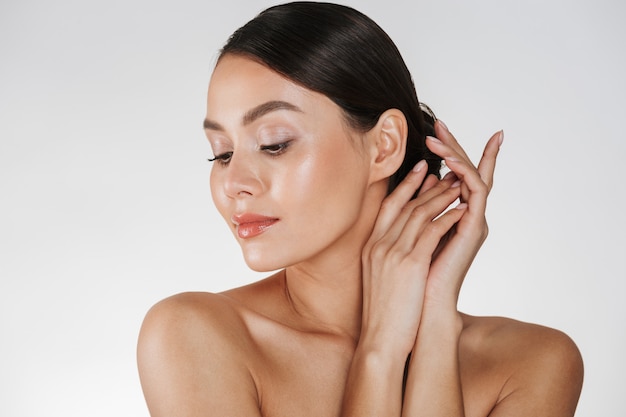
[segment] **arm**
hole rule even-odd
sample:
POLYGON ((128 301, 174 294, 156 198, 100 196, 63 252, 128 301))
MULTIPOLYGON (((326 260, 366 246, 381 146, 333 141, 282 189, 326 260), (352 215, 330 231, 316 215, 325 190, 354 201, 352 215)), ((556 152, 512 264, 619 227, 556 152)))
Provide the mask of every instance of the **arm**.
POLYGON ((465 416, 459 366, 459 340, 462 328, 462 321, 456 309, 458 296, 464 277, 487 234, 485 215, 487 197, 491 188, 496 159, 502 140, 502 132, 496 133, 488 142, 478 168, 474 166, 442 122, 436 122, 437 139, 431 137, 427 142, 430 149, 445 159, 446 163, 461 182, 461 201, 468 207, 459 221, 443 240, 431 265, 425 290, 423 311, 410 365, 403 416, 465 416))
MULTIPOLYGON (((423 311, 411 362, 403 415, 414 417, 421 416, 464 416, 465 408, 460 376, 459 349, 462 321, 455 307, 464 277, 487 234, 485 215, 487 197, 492 187, 496 159, 502 140, 502 132, 495 134, 487 144, 479 165, 476 169, 446 127, 439 121, 436 126, 438 140, 428 140, 428 147, 446 160, 447 164, 462 182, 461 200, 469 205, 461 219, 443 240, 431 265, 425 290, 423 311)), ((497 370, 497 382, 493 388, 499 393, 493 407, 489 413, 490 417, 518 417, 526 416, 573 417, 582 384, 583 369, 580 354, 572 341, 564 334, 552 329, 501 319, 502 323, 479 336, 482 356, 497 370)))
POLYGON ((464 207, 441 214, 460 194, 460 188, 453 177, 438 181, 414 200, 410 199, 425 177, 425 163, 421 162, 383 203, 371 237, 363 250, 363 311, 361 333, 346 385, 342 416, 400 416, 402 408, 402 380, 406 358, 413 346, 419 326, 427 277, 433 254, 443 236, 463 215, 464 207))

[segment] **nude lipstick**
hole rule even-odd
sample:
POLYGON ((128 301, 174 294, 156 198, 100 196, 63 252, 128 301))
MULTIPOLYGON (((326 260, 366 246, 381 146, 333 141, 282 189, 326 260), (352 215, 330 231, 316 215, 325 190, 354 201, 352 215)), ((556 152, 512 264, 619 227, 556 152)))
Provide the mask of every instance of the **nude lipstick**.
POLYGON ((259 235, 275 224, 280 219, 256 214, 245 213, 238 215, 233 215, 231 219, 236 226, 238 236, 243 239, 251 238, 259 235))

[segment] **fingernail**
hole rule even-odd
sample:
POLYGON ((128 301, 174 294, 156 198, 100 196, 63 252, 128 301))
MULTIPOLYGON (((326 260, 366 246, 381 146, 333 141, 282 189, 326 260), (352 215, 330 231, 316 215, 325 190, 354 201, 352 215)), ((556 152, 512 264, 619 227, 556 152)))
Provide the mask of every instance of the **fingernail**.
POLYGON ((467 207, 467 203, 462 203, 458 204, 455 208, 456 209, 460 209, 458 210, 465 209, 467 207))
POLYGON ((445 157, 445 161, 448 162, 458 162, 458 158, 457 160, 455 157, 449 156, 451 157, 445 157))
POLYGON ((438 119, 437 118, 437 122, 439 122, 443 128, 447 131, 449 131, 448 127, 446 125, 442 120, 438 119))
POLYGON ((426 162, 425 160, 421 160, 414 166, 413 171, 414 172, 420 172, 426 166, 426 162))
POLYGON ((500 147, 502 145, 504 138, 504 134, 502 129, 499 133, 498 142, 500 147))
POLYGON ((456 178, 456 174, 454 172, 450 171, 443 177, 443 180, 451 179, 456 178))
POLYGON ((460 186, 461 182, 461 181, 458 180, 454 182, 451 186, 451 188, 455 188, 460 186))
POLYGON ((427 139, 439 144, 443 143, 438 139, 432 136, 427 136, 427 139))

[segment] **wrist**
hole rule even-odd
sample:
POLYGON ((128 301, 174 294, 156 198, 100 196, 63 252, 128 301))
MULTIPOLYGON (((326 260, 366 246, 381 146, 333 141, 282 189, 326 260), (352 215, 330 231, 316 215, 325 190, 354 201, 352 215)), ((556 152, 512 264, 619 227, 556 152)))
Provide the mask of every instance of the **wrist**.
POLYGON ((374 416, 391 415, 400 416, 402 407, 402 376, 404 372, 404 361, 399 361, 385 352, 359 344, 353 356, 345 387, 341 416, 374 416))
POLYGON ((396 380, 398 376, 402 375, 404 371, 404 367, 407 359, 408 353, 402 353, 396 350, 385 348, 379 345, 363 344, 359 343, 352 359, 352 367, 360 368, 366 374, 376 375, 386 381, 396 380))
POLYGON ((400 361, 403 365, 415 342, 415 336, 407 338, 400 335, 382 334, 375 332, 370 329, 362 331, 355 353, 366 357, 370 356, 374 358, 378 357, 385 358, 394 361, 400 361), (406 342, 401 341, 406 339, 406 342))
POLYGON ((420 332, 428 332, 431 336, 438 335, 436 334, 446 337, 459 338, 463 328, 463 321, 460 313, 456 309, 448 308, 430 308, 424 310, 422 317, 422 321, 420 325, 420 332))

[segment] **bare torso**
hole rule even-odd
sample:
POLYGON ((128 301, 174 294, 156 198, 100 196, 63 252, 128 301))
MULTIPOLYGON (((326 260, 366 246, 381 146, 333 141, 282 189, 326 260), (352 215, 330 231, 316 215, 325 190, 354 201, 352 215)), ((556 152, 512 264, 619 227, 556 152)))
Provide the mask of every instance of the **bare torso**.
MULTIPOLYGON (((195 373, 199 373, 208 380, 195 383, 190 388, 214 391, 213 383, 225 390, 220 400, 247 402, 258 415, 272 417, 293 416, 339 416, 347 377, 357 341, 348 335, 301 318, 291 307, 279 274, 260 282, 220 294, 200 293, 179 294, 159 304, 153 313, 160 322, 172 325, 166 329, 170 353, 184 348, 185 353, 171 357, 166 362, 195 373)), ((542 379, 556 369, 573 384, 580 384, 582 370, 562 368, 574 362, 570 358, 578 354, 568 337, 555 330, 502 318, 482 318, 463 315, 463 330, 461 335, 459 357, 464 404, 467 417, 488 416, 499 402, 512 395, 519 395, 520 387, 535 384, 529 391, 552 390, 551 381, 542 379)), ((187 382, 180 381, 180 390, 190 389, 187 382)), ((539 405, 546 393, 535 398, 539 405)))

